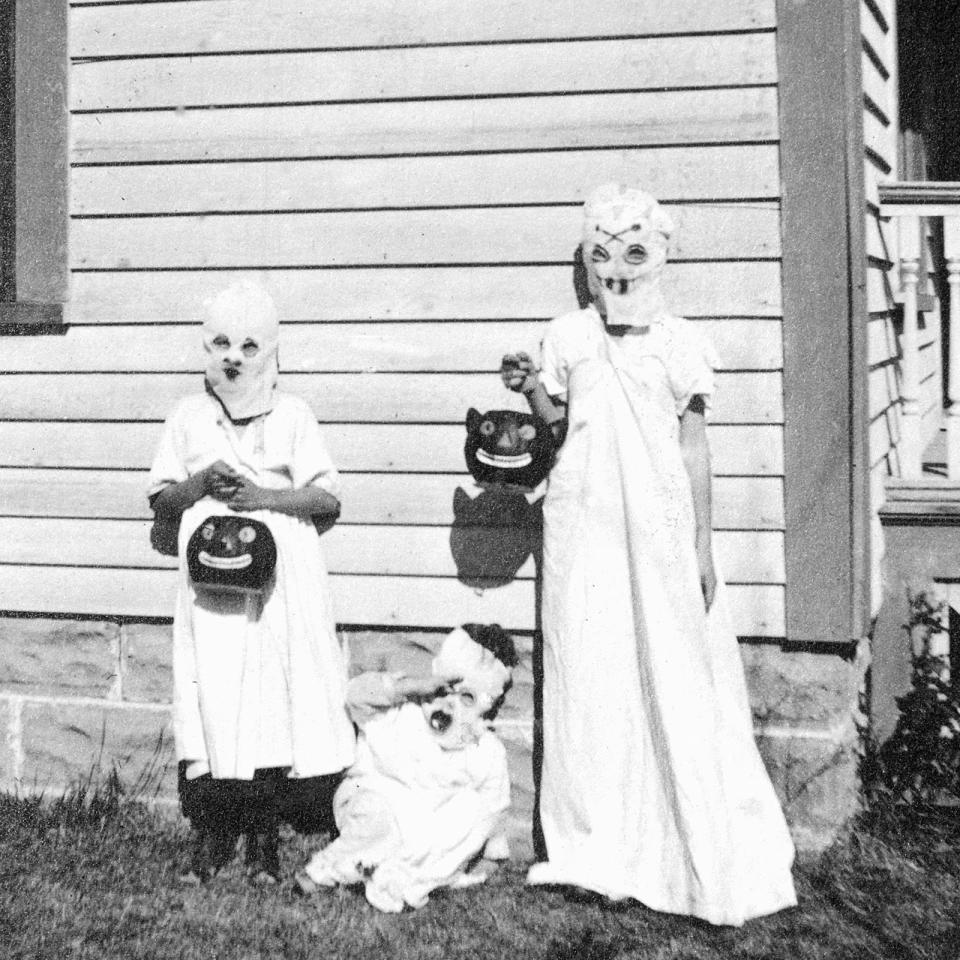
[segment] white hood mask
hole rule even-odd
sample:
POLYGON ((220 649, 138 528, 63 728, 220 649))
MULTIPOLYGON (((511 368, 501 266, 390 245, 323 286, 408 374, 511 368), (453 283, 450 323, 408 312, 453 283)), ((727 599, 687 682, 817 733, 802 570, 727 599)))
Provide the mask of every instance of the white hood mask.
POLYGON ((279 326, 275 305, 267 292, 251 280, 242 280, 225 289, 208 303, 202 330, 207 359, 205 373, 208 386, 221 402, 232 420, 242 420, 268 413, 273 407, 278 374, 278 348, 279 326))
POLYGON ((592 191, 584 206, 584 220, 581 250, 591 296, 607 325, 636 327, 648 324, 667 310, 660 288, 660 276, 667 257, 668 240, 673 228, 672 221, 652 196, 641 190, 616 184, 607 184, 592 191))

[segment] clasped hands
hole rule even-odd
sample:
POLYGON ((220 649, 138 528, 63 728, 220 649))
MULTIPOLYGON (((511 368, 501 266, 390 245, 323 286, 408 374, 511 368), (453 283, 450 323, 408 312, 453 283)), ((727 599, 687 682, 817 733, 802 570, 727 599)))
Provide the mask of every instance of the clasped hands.
POLYGON ((240 512, 275 508, 278 491, 261 487, 240 474, 222 460, 218 460, 203 470, 203 493, 227 504, 231 510, 240 512))

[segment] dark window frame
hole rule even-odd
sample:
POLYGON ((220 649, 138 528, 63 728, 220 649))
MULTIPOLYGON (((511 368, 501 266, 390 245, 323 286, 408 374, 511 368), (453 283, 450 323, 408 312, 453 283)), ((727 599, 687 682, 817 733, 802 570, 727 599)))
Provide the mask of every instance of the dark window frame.
POLYGON ((0 315, 0 334, 58 332, 64 328, 64 308, 69 290, 68 237, 69 207, 69 154, 68 55, 67 42, 68 0, 0 0, 0 85, 10 93, 0 101, 0 315))

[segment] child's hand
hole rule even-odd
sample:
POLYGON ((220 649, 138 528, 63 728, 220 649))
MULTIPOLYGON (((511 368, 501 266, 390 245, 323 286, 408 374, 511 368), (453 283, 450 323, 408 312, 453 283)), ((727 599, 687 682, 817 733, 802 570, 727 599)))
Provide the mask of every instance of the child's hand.
POLYGON ((203 494, 212 496, 216 499, 227 502, 235 493, 238 488, 241 479, 235 470, 222 460, 217 460, 202 471, 203 483, 203 494))
POLYGON ((239 512, 244 512, 265 509, 274 509, 278 491, 260 487, 247 478, 238 477, 235 491, 227 501, 230 509, 239 512))
POLYGON ((700 578, 700 583, 706 610, 711 608, 715 595, 717 584, 717 580, 713 562, 712 551, 709 545, 702 546, 698 544, 696 552, 700 578))
POLYGON ((533 361, 527 353, 521 351, 514 354, 503 355, 500 371, 502 381, 507 388, 515 392, 529 393, 534 389, 538 381, 537 374, 533 361))

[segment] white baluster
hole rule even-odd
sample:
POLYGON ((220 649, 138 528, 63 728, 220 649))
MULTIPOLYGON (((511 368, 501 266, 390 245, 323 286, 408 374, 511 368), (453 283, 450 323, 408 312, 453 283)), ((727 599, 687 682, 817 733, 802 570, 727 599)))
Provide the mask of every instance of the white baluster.
POLYGON ((960 479, 960 216, 948 215, 944 217, 944 250, 947 263, 948 281, 950 293, 948 378, 947 443, 947 476, 953 480, 960 479))
POLYGON ((903 292, 903 328, 901 338, 901 383, 900 387, 902 436, 899 446, 902 477, 908 479, 918 479, 922 471, 921 429, 920 418, 918 324, 917 295, 920 258, 920 217, 903 215, 898 222, 901 288, 903 292))

